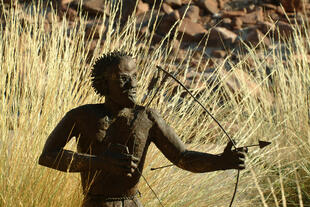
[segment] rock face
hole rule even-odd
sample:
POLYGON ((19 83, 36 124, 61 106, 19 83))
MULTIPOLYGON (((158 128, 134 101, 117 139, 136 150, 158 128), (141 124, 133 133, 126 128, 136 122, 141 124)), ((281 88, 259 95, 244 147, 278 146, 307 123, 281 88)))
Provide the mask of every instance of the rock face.
MULTIPOLYGON (((164 0, 161 5, 159 1, 149 0, 138 0, 135 12, 135 15, 143 17, 144 15, 148 16, 151 8, 155 6, 155 11, 160 10, 158 25, 150 25, 156 27, 156 32, 153 36, 156 38, 155 43, 162 39, 162 37, 166 36, 175 24, 182 20, 179 27, 174 27, 173 32, 177 29, 180 34, 178 38, 182 43, 193 43, 200 44, 203 38, 208 39, 207 45, 211 47, 222 47, 229 48, 233 47, 236 40, 241 40, 249 44, 257 44, 266 33, 271 34, 264 37, 262 42, 268 45, 270 42, 270 37, 278 38, 279 34, 285 37, 292 37, 293 30, 286 17, 285 12, 300 12, 304 11, 310 14, 310 3, 302 0, 281 0, 275 1, 271 0, 257 1, 257 4, 250 4, 245 2, 226 0, 164 0), (284 11, 280 5, 283 5, 284 11)), ((89 14, 94 16, 103 14, 105 7, 105 0, 84 0, 81 8, 89 14)), ((80 0, 53 0, 61 4, 63 8, 63 13, 67 12, 66 16, 70 21, 74 21, 78 14, 75 11, 78 7, 80 0)), ((136 0, 126 0, 123 8, 122 23, 125 24, 129 16, 134 12, 136 0)), ((139 34, 144 34, 148 29, 143 27, 143 31, 138 31, 139 34)), ((115 3, 119 0, 114 0, 115 3)))
POLYGON ((219 8, 218 5, 219 7, 217 0, 199 0, 197 3, 200 7, 206 11, 211 14, 217 14, 219 12, 219 8))
POLYGON ((303 4, 302 0, 280 0, 280 2, 284 8, 285 10, 285 11, 289 12, 302 11, 303 4))
POLYGON ((237 37, 237 34, 223 27, 216 27, 209 32, 208 46, 219 47, 226 47, 233 44, 235 41, 237 37))
POLYGON ((183 37, 183 39, 181 40, 188 42, 200 42, 207 32, 207 31, 202 25, 191 21, 191 19, 186 18, 184 19, 183 19, 182 23, 179 28, 178 30, 181 37, 179 38, 183 37))
MULTIPOLYGON (((201 77, 206 75, 202 73, 217 65, 219 60, 223 62, 224 57, 234 61, 235 56, 230 56, 230 51, 234 50, 247 45, 252 45, 259 50, 261 45, 267 48, 271 44, 271 40, 277 41, 281 38, 290 38, 294 35, 293 23, 301 24, 302 20, 308 21, 310 14, 310 2, 307 0, 261 0, 251 1, 229 0, 165 0, 161 3, 157 0, 115 0, 111 0, 110 3, 123 1, 121 21, 123 27, 126 23, 131 15, 137 15, 137 33, 140 37, 147 37, 154 30, 152 36, 151 47, 155 47, 158 43, 162 43, 163 38, 167 36, 170 31, 173 36, 176 30, 179 36, 168 38, 168 42, 173 39, 175 43, 171 48, 176 51, 177 61, 182 62, 186 55, 186 49, 207 45, 207 56, 201 52, 190 60, 190 67, 199 68, 197 73, 191 72, 187 78, 190 83, 194 82, 201 77), (154 23, 156 18, 155 14, 159 14, 157 24, 154 23)), ((59 19, 66 18, 69 22, 78 21, 79 9, 88 14, 88 22, 85 29, 85 41, 92 37, 90 56, 95 49, 96 42, 100 40, 101 37, 105 37, 106 27, 105 23, 97 20, 96 17, 107 13, 107 19, 113 14, 106 4, 107 0, 83 0, 80 6, 80 0, 50 0, 59 11, 59 19)), ((234 93, 239 93, 241 85, 243 85, 251 90, 254 97, 262 99, 262 92, 249 75, 242 71, 238 71, 238 73, 233 75, 225 84, 234 93)), ((10 6, 16 6, 18 1, 4 0, 4 3, 10 6)), ((46 28, 47 32, 51 28, 50 21, 47 14, 46 28)), ((224 65, 228 71, 231 67, 226 65, 224 65)), ((20 2, 31 2, 30 0, 20 2)), ((117 12, 116 16, 121 15, 117 12)))

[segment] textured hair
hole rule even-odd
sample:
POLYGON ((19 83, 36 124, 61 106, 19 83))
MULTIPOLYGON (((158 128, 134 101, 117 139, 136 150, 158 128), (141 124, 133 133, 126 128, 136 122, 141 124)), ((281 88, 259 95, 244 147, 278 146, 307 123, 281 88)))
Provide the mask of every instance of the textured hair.
POLYGON ((92 84, 92 86, 97 94, 101 96, 105 96, 107 91, 107 87, 106 82, 109 77, 113 71, 113 70, 117 64, 118 65, 123 57, 132 57, 132 55, 128 53, 121 51, 115 51, 105 54, 96 60, 96 61, 91 72, 92 84))

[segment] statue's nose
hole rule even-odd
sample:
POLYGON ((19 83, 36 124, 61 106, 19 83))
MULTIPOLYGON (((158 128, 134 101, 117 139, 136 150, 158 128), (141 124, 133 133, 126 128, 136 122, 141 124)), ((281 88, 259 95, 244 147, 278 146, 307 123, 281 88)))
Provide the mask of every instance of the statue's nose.
POLYGON ((137 82, 136 78, 132 77, 134 78, 131 78, 130 85, 132 88, 136 88, 137 86, 137 82))

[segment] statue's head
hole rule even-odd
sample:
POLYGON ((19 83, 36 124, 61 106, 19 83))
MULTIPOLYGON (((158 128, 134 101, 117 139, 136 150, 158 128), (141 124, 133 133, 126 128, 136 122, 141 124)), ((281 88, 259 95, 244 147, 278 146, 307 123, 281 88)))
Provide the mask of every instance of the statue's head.
POLYGON ((91 76, 92 76, 92 85, 98 95, 105 96, 118 104, 124 105, 130 107, 135 102, 136 94, 137 81, 136 80, 137 71, 136 64, 134 60, 131 55, 123 52, 116 51, 104 55, 95 62, 97 63, 94 64, 91 76))

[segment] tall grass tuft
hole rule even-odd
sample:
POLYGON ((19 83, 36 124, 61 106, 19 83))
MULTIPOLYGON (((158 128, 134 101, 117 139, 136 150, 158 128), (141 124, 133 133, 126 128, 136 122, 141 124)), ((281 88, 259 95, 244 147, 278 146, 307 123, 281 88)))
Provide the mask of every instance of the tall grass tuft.
MULTIPOLYGON (((123 29, 113 26, 117 19, 114 15, 100 17, 102 22, 108 20, 106 26, 107 36, 102 46, 99 41, 91 59, 87 59, 90 45, 85 41, 86 20, 81 16, 79 25, 72 26, 65 20, 58 21, 54 13, 52 13, 54 20, 51 25, 51 32, 47 33, 44 28, 44 13, 36 4, 32 9, 31 18, 26 21, 21 10, 13 9, 5 12, 6 26, 1 28, 0 55, 0 198, 0 206, 6 207, 27 206, 60 206, 75 207, 81 205, 82 195, 78 174, 58 172, 38 165, 37 161, 48 135, 66 111, 83 104, 101 102, 105 100, 95 95, 90 83, 90 68, 95 59, 105 52, 116 49, 122 49, 135 55, 139 68, 140 101, 147 95, 146 104, 154 91, 145 92, 157 64, 171 72, 175 67, 182 81, 190 70, 189 63, 196 49, 188 50, 183 62, 177 62, 172 50, 173 40, 154 49, 149 45, 153 32, 146 38, 140 38, 135 30, 136 23, 133 17, 123 29)), ((302 36, 302 31, 296 27, 292 39, 282 40, 282 45, 275 41, 272 48, 264 49, 264 57, 268 57, 269 63, 252 47, 247 47, 247 53, 237 64, 225 59, 232 69, 225 73, 224 64, 217 66, 213 75, 217 78, 216 91, 206 85, 207 81, 201 78, 202 91, 193 84, 191 89, 195 94, 199 94, 199 99, 223 125, 235 139, 239 146, 256 143, 259 139, 273 142, 268 148, 262 150, 251 148, 248 156, 247 169, 242 171, 235 206, 310 206, 310 106, 309 33, 305 25, 306 35, 302 36), (236 77, 241 88, 236 92, 232 92, 226 83, 236 77), (248 76, 242 77, 240 71, 248 71, 249 61, 255 64, 248 76), (246 84, 249 78, 255 83, 250 89, 246 84), (268 65, 270 72, 265 72, 268 65)), ((231 198, 235 180, 235 171, 231 170, 204 174, 194 174, 172 167, 152 172, 149 168, 169 164, 167 159, 152 145, 148 154, 144 175, 165 206, 227 206, 231 198)), ((174 128, 184 142, 188 142, 188 148, 213 153, 221 153, 228 140, 214 123, 189 96, 184 96, 184 89, 173 90, 175 84, 169 79, 160 89, 151 106, 161 112, 166 121, 174 128)), ((141 199, 145 206, 159 206, 159 202, 142 179, 139 187, 143 195, 141 199)), ((65 148, 75 150, 75 144, 72 140, 65 148)))

